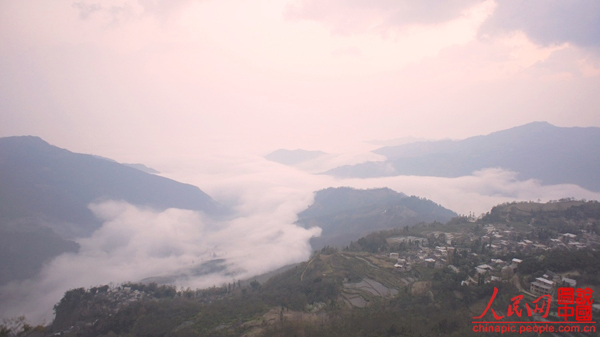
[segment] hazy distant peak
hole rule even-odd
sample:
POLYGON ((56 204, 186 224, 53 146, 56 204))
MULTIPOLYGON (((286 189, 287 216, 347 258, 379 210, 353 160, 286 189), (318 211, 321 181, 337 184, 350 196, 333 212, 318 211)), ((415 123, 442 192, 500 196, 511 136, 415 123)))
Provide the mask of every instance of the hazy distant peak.
MULTIPOLYGON (((143 164, 139 163, 120 163, 121 164, 138 170, 147 173, 152 174, 156 174, 160 173, 160 172, 143 164)), ((97 155, 92 155, 93 157, 111 162, 116 163, 118 163, 117 161, 109 158, 97 155)))
POLYGON ((409 136, 405 136, 407 137, 401 137, 393 139, 383 140, 373 140, 365 141, 365 143, 381 146, 394 146, 408 144, 418 142, 428 141, 430 140, 424 138, 420 138, 409 136))
POLYGON ((23 146, 50 146, 50 144, 45 141, 41 138, 37 136, 25 135, 27 136, 13 136, 0 138, 0 142, 7 145, 12 144, 19 144, 23 146))
POLYGON ((398 196, 407 197, 407 195, 401 192, 397 192, 387 187, 377 188, 361 189, 350 187, 330 187, 325 189, 317 191, 317 197, 321 197, 325 198, 330 197, 336 195, 367 195, 367 193, 371 197, 376 195, 381 197, 392 196, 398 196))
POLYGON ((286 149, 278 149, 266 155, 264 158, 271 161, 286 165, 295 165, 314 159, 318 158, 322 156, 327 155, 327 153, 320 151, 312 151, 301 149, 290 150, 286 149))
POLYGON ((98 223, 86 206, 91 202, 100 198, 123 200, 133 204, 153 207, 157 209, 178 208, 203 211, 210 214, 221 214, 224 208, 195 186, 181 183, 163 177, 146 174, 109 159, 91 155, 76 153, 51 145, 38 137, 25 136, 0 138, 0 187, 0 201, 0 217, 6 218, 43 215, 48 218, 81 225, 98 223))
POLYGON ((554 125, 546 121, 536 121, 514 127, 513 129, 522 128, 546 128, 550 127, 553 128, 557 128, 554 125))
POLYGON ((112 162, 118 162, 114 160, 109 158, 97 155, 93 155, 92 153, 91 157, 92 156, 99 159, 106 160, 112 162))
POLYGON ((123 163, 123 165, 134 168, 147 173, 152 174, 156 174, 160 173, 159 171, 140 163, 123 163))
POLYGON ((48 144, 48 143, 38 136, 27 135, 24 135, 20 136, 12 136, 4 137, 0 138, 0 140, 5 141, 10 141, 29 142, 37 142, 41 143, 48 144))
POLYGON ((325 172, 333 176, 366 178, 373 177, 407 175, 450 177, 468 176, 474 172, 489 168, 501 168, 518 173, 517 179, 536 179, 545 184, 575 184, 593 191, 600 191, 600 151, 597 145, 600 141, 600 127, 557 127, 547 122, 539 121, 483 135, 476 136, 460 140, 449 141, 420 142, 396 146, 382 147, 372 152, 387 157, 386 162, 369 162, 351 166, 341 166, 325 172))
MULTIPOLYGON (((545 121, 536 121, 530 123, 506 129, 493 132, 489 134, 489 136, 494 135, 498 135, 516 133, 522 134, 530 132, 549 132, 556 129, 560 128, 545 121)), ((483 137, 481 136, 475 136, 478 137, 483 137)))
POLYGON ((388 188, 358 189, 350 187, 330 187, 316 192, 313 205, 299 214, 299 218, 312 217, 339 212, 376 204, 394 202, 407 197, 405 193, 399 193, 388 188))

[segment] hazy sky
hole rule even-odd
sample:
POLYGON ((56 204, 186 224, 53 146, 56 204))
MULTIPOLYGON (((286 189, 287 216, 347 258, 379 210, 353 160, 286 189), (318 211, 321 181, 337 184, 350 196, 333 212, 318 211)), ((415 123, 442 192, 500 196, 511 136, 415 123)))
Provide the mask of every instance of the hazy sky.
POLYGON ((94 1, 0 0, 0 136, 35 134, 54 144, 78 152, 101 154, 123 162, 213 153, 245 153, 263 154, 278 148, 302 148, 338 152, 354 151, 362 141, 391 139, 410 136, 425 138, 464 138, 543 119, 559 126, 600 126, 600 2, 593 0, 508 0, 504 1, 456 0, 254 0, 116 0, 94 1))

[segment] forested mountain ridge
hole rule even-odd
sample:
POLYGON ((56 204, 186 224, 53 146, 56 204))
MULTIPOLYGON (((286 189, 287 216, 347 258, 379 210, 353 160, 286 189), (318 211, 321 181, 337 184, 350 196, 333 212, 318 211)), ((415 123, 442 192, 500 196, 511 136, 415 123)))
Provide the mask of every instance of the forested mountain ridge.
POLYGON ((396 192, 388 188, 370 189, 363 190, 346 187, 323 189, 316 192, 313 204, 298 214, 298 224, 307 228, 315 226, 322 228, 322 236, 311 239, 311 244, 314 249, 320 249, 327 245, 341 247, 347 246, 351 242, 371 232, 389 228, 411 226, 419 222, 430 222, 434 221, 445 222, 456 216, 457 214, 429 200, 396 192))

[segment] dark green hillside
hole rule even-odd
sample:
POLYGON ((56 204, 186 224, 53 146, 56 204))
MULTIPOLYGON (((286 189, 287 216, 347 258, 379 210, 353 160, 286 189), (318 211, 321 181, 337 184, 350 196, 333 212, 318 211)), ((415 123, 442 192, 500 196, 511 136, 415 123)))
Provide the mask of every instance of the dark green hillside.
POLYGON ((299 219, 313 218, 332 215, 342 212, 354 210, 376 205, 387 204, 391 205, 399 202, 403 199, 409 197, 403 193, 398 193, 388 188, 370 189, 363 190, 346 187, 340 187, 338 188, 329 188, 316 192, 314 202, 310 207, 298 214, 299 219))
POLYGON ((570 233, 580 235, 582 230, 587 232, 596 234, 600 233, 600 203, 597 201, 586 201, 567 199, 545 203, 525 202, 516 202, 499 205, 492 208, 479 222, 484 223, 496 222, 508 224, 514 227, 526 229, 532 234, 532 238, 537 238, 547 241, 550 236, 557 235, 561 233, 570 233))
POLYGON ((321 237, 312 239, 311 244, 316 250, 328 245, 343 247, 363 236, 371 232, 390 228, 411 226, 419 222, 430 222, 435 221, 446 222, 457 215, 453 212, 429 200, 396 192, 387 188, 360 190, 346 187, 330 188, 316 192, 314 203, 298 215, 298 223, 304 227, 318 226, 323 229, 321 237))
POLYGON ((308 261, 272 278, 262 285, 256 282, 243 286, 233 283, 217 288, 177 291, 174 287, 137 284, 127 284, 111 289, 107 286, 88 289, 76 289, 69 291, 55 307, 56 319, 40 336, 59 334, 63 336, 321 336, 466 336, 473 335, 471 317, 490 296, 495 285, 505 295, 495 301, 501 306, 515 290, 511 285, 501 283, 472 288, 459 287, 462 276, 446 269, 436 270, 418 264, 411 272, 398 272, 389 258, 362 252, 341 252, 328 248, 315 255, 308 261))

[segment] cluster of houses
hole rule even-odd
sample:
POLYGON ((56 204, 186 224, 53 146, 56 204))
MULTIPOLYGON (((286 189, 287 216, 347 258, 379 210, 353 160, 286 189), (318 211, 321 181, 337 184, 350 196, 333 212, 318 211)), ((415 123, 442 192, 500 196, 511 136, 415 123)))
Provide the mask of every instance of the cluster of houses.
MULTIPOLYGON (((523 238, 523 234, 501 225, 488 224, 483 227, 481 235, 475 235, 471 233, 451 233, 435 232, 430 234, 436 238, 435 243, 444 243, 448 246, 427 247, 432 241, 427 238, 408 236, 402 236, 387 239, 391 243, 410 243, 419 248, 402 254, 391 252, 388 257, 396 260, 394 267, 400 271, 410 271, 416 264, 436 269, 447 268, 458 274, 461 270, 452 264, 454 255, 458 253, 477 256, 468 246, 478 239, 481 244, 490 251, 497 254, 509 254, 514 252, 531 253, 540 252, 552 249, 576 250, 592 246, 600 246, 600 240, 598 236, 584 231, 578 234, 566 233, 561 234, 557 237, 544 240, 543 243, 523 238)), ((493 259, 488 263, 476 266, 473 275, 462 281, 461 285, 473 285, 495 281, 510 282, 522 260, 515 258, 510 261, 504 261, 500 259, 493 259)), ((530 283, 529 292, 535 296, 552 295, 556 288, 562 286, 576 287, 575 280, 559 276, 548 270, 543 277, 539 277, 530 283)))
POLYGON ((466 250, 470 252, 470 248, 462 248, 439 246, 432 248, 421 246, 417 252, 411 252, 400 257, 398 253, 393 252, 389 254, 389 258, 397 260, 393 267, 401 271, 410 271, 414 265, 424 265, 430 268, 440 269, 445 267, 448 265, 449 261, 448 257, 453 255, 456 250, 466 250))
POLYGON ((556 238, 551 238, 543 243, 527 239, 522 239, 522 235, 515 231, 507 228, 503 225, 496 225, 490 224, 483 227, 486 234, 480 237, 486 242, 491 242, 490 248, 493 252, 500 253, 507 253, 518 250, 529 253, 553 249, 564 249, 568 250, 581 249, 594 245, 600 245, 600 240, 598 236, 587 231, 582 230, 578 235, 570 233, 565 233, 561 234, 556 238))
POLYGON ((530 283, 530 291, 533 295, 537 296, 550 295, 552 296, 554 291, 559 287, 563 287, 563 286, 575 288, 577 284, 576 280, 560 276, 555 273, 551 271, 546 271, 544 275, 535 279, 536 280, 530 283))
POLYGON ((556 249, 573 250, 582 249, 594 244, 600 244, 597 236, 583 231, 579 236, 571 233, 565 233, 558 236, 558 238, 552 238, 543 243, 527 239, 519 239, 519 235, 513 231, 506 229, 500 229, 493 225, 486 225, 484 228, 488 233, 482 236, 482 240, 486 242, 490 242, 489 248, 495 253, 508 253, 516 251, 527 253, 543 252, 547 250, 556 249))
POLYGON ((460 285, 478 285, 480 282, 487 283, 494 281, 510 282, 522 260, 515 258, 513 258, 510 262, 499 259, 491 259, 490 264, 482 264, 475 267, 475 277, 468 276, 467 279, 462 281, 460 285))

